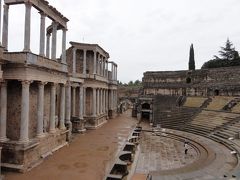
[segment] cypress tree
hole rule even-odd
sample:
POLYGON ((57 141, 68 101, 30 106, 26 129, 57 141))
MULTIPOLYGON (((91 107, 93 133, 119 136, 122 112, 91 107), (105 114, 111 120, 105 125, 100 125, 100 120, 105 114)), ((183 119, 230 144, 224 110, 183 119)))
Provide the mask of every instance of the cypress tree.
POLYGON ((194 52, 193 44, 192 43, 190 47, 189 60, 189 65, 188 63, 189 67, 189 70, 195 70, 195 65, 194 52))

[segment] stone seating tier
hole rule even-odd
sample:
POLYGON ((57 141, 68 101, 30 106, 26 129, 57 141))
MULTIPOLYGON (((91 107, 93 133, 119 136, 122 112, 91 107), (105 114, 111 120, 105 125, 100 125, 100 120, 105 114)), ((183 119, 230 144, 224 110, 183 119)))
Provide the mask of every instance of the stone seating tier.
POLYGON ((201 107, 203 104, 208 98, 200 97, 188 97, 187 96, 186 101, 184 105, 186 107, 201 107))

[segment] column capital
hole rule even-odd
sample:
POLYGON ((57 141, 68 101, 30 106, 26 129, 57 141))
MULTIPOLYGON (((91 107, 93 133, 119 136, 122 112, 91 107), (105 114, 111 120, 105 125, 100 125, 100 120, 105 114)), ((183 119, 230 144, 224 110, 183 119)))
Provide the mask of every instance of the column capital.
POLYGON ((1 81, 0 83, 1 87, 7 86, 7 81, 3 80, 5 81, 1 81))
POLYGON ((29 86, 32 82, 33 81, 27 80, 22 80, 21 82, 22 86, 29 86))
POLYGON ((28 1, 25 1, 24 4, 29 7, 31 8, 32 6, 32 2, 28 1))
POLYGON ((38 81, 38 85, 43 85, 43 86, 47 84, 49 82, 38 81))
POLYGON ((45 12, 41 11, 39 11, 39 13, 41 16, 41 18, 45 18, 47 15, 45 12))

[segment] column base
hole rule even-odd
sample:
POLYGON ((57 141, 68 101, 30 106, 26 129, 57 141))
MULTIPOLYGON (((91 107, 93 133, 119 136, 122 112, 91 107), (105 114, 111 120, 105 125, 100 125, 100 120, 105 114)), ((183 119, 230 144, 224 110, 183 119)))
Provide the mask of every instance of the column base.
POLYGON ((49 133, 53 134, 56 133, 56 129, 53 129, 49 130, 49 133))
POLYGON ((0 138, 0 142, 4 142, 9 141, 9 139, 5 137, 4 138, 0 138))
POLYGON ((16 143, 21 144, 28 144, 30 142, 28 138, 26 139, 18 139, 20 140, 16 143))
POLYGON ((37 134, 37 138, 42 138, 46 136, 46 134, 44 133, 40 133, 42 134, 37 134))
POLYGON ((31 53, 31 50, 29 49, 23 49, 23 52, 27 52, 31 53))

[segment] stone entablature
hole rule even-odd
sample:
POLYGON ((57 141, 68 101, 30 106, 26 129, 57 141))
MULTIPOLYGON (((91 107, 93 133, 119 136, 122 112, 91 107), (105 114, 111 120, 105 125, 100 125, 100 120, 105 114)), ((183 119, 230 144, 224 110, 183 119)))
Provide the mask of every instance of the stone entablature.
POLYGON ((234 67, 219 68, 211 69, 207 69, 191 71, 185 70, 187 71, 173 71, 151 72, 145 72, 143 78, 144 94, 154 94, 177 95, 205 95, 203 96, 214 95, 215 90, 219 95, 240 95, 240 67, 234 67))

